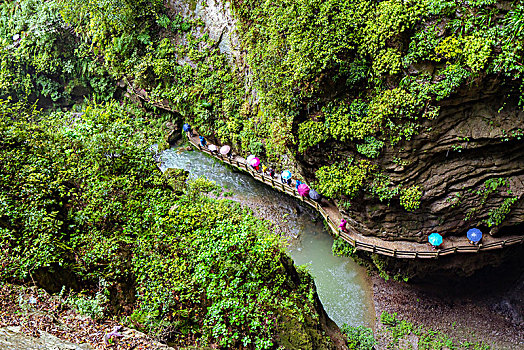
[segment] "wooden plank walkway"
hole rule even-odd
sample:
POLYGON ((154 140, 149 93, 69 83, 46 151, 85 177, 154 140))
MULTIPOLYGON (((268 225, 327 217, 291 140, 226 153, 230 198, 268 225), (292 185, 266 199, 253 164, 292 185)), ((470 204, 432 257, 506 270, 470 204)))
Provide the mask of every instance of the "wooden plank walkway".
MULTIPOLYGON (((446 237, 441 249, 434 250, 428 244, 405 241, 387 241, 377 237, 361 235, 357 233, 346 233, 339 230, 338 225, 342 217, 337 207, 332 202, 324 200, 322 205, 310 199, 299 195, 294 183, 290 185, 284 184, 278 179, 273 178, 268 175, 255 171, 253 167, 247 164, 245 159, 237 155, 230 158, 217 152, 212 152, 205 147, 200 146, 198 135, 188 139, 190 143, 200 151, 208 154, 240 170, 249 174, 255 179, 279 191, 294 197, 316 209, 327 223, 335 237, 340 237, 357 249, 364 251, 397 258, 433 258, 460 253, 477 253, 483 251, 493 250, 524 243, 524 236, 509 236, 497 238, 484 234, 482 243, 478 245, 473 245, 469 243, 466 237, 446 237)), ((216 145, 219 149, 221 145, 216 145)))
MULTIPOLYGON (((248 173, 257 180, 279 191, 294 197, 316 209, 326 222, 335 237, 340 237, 357 249, 364 251, 397 258, 409 258, 413 259, 424 258, 434 258, 461 253, 476 253, 493 250, 524 243, 524 235, 515 235, 500 237, 493 237, 489 235, 484 235, 482 241, 479 245, 473 245, 469 243, 466 237, 446 237, 440 249, 434 250, 426 243, 420 243, 400 240, 390 241, 372 236, 366 236, 353 232, 349 234, 338 230, 338 224, 342 217, 337 207, 331 202, 324 201, 322 206, 310 199, 299 195, 294 185, 286 185, 265 174, 259 173, 246 163, 245 159, 239 156, 235 156, 231 159, 216 152, 212 152, 200 145, 198 135, 188 139, 190 143, 199 150, 212 156, 240 170, 248 173)), ((138 91, 129 83, 127 92, 157 107, 171 112, 175 112, 169 105, 169 101, 151 101, 144 90, 138 91)))

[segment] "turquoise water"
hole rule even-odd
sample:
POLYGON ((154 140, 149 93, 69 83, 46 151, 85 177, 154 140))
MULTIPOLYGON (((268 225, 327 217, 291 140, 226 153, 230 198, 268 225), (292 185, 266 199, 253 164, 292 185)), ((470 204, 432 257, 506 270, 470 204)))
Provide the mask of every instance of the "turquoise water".
POLYGON ((325 230, 322 223, 315 222, 317 215, 313 210, 292 198, 276 191, 265 185, 258 182, 248 175, 240 172, 235 172, 215 159, 197 151, 188 151, 180 152, 176 149, 171 149, 163 152, 161 170, 171 167, 182 168, 190 172, 190 176, 195 177, 203 176, 218 183, 229 191, 234 192, 236 197, 253 202, 279 215, 285 215, 290 232, 296 237, 286 249, 297 265, 307 264, 316 284, 319 297, 329 317, 340 326, 345 323, 355 326, 359 325, 374 326, 374 314, 372 306, 371 286, 364 268, 356 264, 352 259, 332 256, 331 249, 333 238, 325 230))

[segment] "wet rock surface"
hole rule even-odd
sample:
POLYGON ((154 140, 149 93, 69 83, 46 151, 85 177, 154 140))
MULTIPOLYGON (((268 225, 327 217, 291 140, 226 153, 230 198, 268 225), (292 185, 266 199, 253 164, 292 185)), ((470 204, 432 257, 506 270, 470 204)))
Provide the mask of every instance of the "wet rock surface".
MULTIPOLYGON (((521 225, 524 217, 524 203, 521 198, 524 193, 524 113, 515 101, 500 97, 507 95, 497 88, 497 82, 493 80, 456 94, 448 100, 442 102, 440 115, 434 120, 425 121, 418 135, 393 147, 386 147, 375 162, 391 180, 392 185, 406 188, 417 184, 423 191, 420 208, 412 212, 406 211, 394 197, 389 205, 367 195, 354 199, 346 214, 350 228, 362 234, 376 236, 388 240, 400 239, 426 243, 428 234, 435 232, 443 234, 444 238, 451 236, 464 236, 469 228, 479 225, 485 234, 491 230, 485 223, 491 212, 500 208, 505 199, 517 197, 500 228, 499 226, 491 232, 502 234, 524 234, 521 225), (486 196, 484 181, 502 177, 507 183, 486 196)), ((313 179, 315 170, 326 163, 326 154, 333 153, 342 156, 355 154, 354 144, 332 143, 308 150, 301 160, 301 167, 308 179, 313 179)))
POLYGON ((122 327, 118 322, 111 320, 94 321, 90 318, 79 314, 65 303, 59 295, 51 295, 42 289, 5 284, 0 287, 0 350, 30 349, 75 350, 107 349, 109 345, 114 349, 172 349, 166 345, 156 342, 145 334, 136 330, 126 327, 122 327), (118 331, 121 336, 114 339, 111 344, 106 344, 107 336, 116 327, 122 330, 118 331))
POLYGON ((0 350, 12 350, 16 349, 39 350, 90 350, 94 348, 87 344, 76 344, 62 340, 55 336, 43 331, 38 332, 39 337, 28 336, 21 331, 21 327, 14 326, 8 327, 0 328, 0 350))

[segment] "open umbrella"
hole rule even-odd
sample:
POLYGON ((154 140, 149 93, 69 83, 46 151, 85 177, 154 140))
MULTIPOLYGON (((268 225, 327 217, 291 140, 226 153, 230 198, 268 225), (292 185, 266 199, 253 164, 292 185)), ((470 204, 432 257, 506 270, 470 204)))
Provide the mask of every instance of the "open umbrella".
POLYGON ((321 195, 313 189, 310 189, 309 193, 309 197, 314 200, 319 200, 321 197, 321 195))
POLYGON ((298 186, 297 190, 300 195, 304 197, 308 196, 310 189, 307 185, 302 183, 298 186))
POLYGON ((255 157, 251 159, 250 164, 255 167, 259 165, 260 163, 260 159, 256 157, 255 157))
POLYGON ((213 144, 210 144, 208 147, 209 150, 213 152, 216 151, 217 151, 217 146, 213 144))
POLYGON ((443 239, 441 235, 437 233, 433 233, 428 236, 428 240, 431 245, 435 246, 435 247, 440 245, 443 241, 443 239))
POLYGON ((482 238, 482 233, 479 229, 475 228, 473 228, 467 231, 467 239, 473 242, 479 242, 482 238))
POLYGON ((183 126, 183 131, 187 132, 191 130, 191 128, 189 124, 185 123, 183 126))
POLYGON ((286 180, 291 178, 292 175, 290 171, 286 170, 282 172, 281 177, 286 180))
POLYGON ((230 146, 226 145, 225 145, 220 148, 220 154, 225 155, 227 155, 230 151, 230 146))
POLYGON ((249 164, 251 164, 252 159, 257 157, 254 155, 250 155, 246 158, 246 162, 249 164))

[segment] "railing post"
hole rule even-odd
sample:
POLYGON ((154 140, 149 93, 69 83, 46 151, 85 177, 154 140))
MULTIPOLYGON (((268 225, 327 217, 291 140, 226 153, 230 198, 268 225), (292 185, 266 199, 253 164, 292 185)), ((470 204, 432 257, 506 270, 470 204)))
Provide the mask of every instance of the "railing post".
POLYGON ((415 251, 415 255, 414 258, 417 259, 418 257, 418 251, 415 251))
POLYGON ((397 249, 394 249, 393 253, 393 257, 395 257, 396 259, 397 249))
POLYGON ((273 177, 271 177, 271 183, 272 187, 275 187, 275 185, 273 177))

